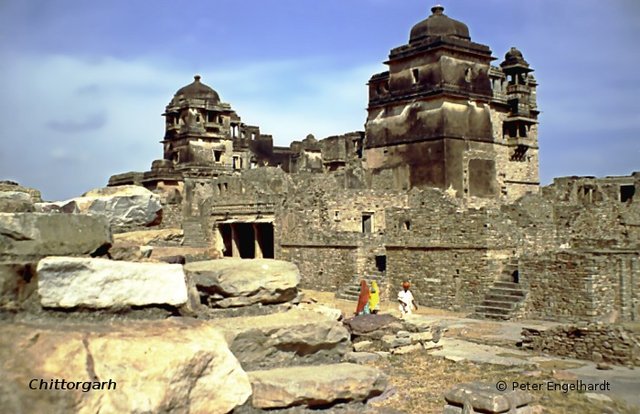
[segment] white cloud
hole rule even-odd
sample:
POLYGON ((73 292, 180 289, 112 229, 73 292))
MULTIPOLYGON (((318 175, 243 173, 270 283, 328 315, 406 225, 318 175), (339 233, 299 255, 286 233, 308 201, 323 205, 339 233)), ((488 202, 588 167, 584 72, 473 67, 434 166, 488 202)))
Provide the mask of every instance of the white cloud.
MULTIPOLYGON (((0 177, 11 176, 25 184, 41 188, 47 198, 65 198, 79 194, 91 187, 104 185, 110 175, 126 171, 148 169, 152 160, 162 156, 160 142, 164 132, 164 121, 160 115, 176 90, 192 81, 192 72, 143 60, 126 61, 107 58, 89 60, 67 56, 14 56, 9 63, 0 64, 0 87, 9 98, 0 104, 3 140, 12 139, 14 152, 25 155, 19 158, 2 156, 10 160, 0 166, 0 177)), ((313 133, 319 138, 363 128, 366 117, 367 79, 380 67, 362 67, 338 69, 331 62, 303 60, 256 63, 202 71, 203 81, 218 91, 224 101, 230 103, 246 123, 260 126, 263 133, 272 134, 277 145, 288 145, 291 140, 303 138, 307 133, 313 133)))

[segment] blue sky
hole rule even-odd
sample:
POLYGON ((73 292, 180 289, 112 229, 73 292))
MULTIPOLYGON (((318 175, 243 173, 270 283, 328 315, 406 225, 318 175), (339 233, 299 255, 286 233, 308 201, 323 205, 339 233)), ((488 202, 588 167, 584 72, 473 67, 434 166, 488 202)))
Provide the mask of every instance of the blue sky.
MULTIPOLYGON (((263 133, 272 134, 277 145, 285 145, 312 132, 317 138, 362 129, 366 118, 367 82, 371 74, 380 72, 391 48, 407 43, 411 27, 428 16, 434 3, 421 0, 222 0, 164 1, 0 0, 0 89, 5 97, 0 102, 0 177, 41 189, 46 199, 64 199, 105 184, 111 174, 133 170, 146 171, 153 160, 162 157, 163 119, 160 115, 176 90, 189 83, 196 72, 228 102, 247 123, 260 126, 263 133)), ((458 0, 442 2, 446 14, 469 25, 472 40, 490 46, 498 64, 511 45, 519 48, 534 69, 539 84, 541 178, 544 185, 559 175, 625 175, 640 169, 640 2, 633 0, 600 1, 590 0, 549 1, 458 0)))

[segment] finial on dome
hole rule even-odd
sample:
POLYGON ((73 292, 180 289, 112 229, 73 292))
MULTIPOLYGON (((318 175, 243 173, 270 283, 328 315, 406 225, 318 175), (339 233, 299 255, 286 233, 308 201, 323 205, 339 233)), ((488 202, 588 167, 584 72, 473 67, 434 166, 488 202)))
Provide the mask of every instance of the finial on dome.
POLYGON ((201 78, 202 77, 198 74, 194 75, 194 80, 197 82, 199 82, 201 78))
POLYGON ((437 15, 442 15, 444 11, 444 7, 442 5, 438 4, 434 6, 431 9, 432 14, 437 15))

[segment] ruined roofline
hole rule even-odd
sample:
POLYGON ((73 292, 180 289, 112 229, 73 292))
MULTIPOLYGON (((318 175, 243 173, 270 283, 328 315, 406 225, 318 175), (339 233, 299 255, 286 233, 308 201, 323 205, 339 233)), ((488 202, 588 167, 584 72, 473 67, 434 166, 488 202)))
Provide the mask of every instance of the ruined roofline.
POLYGON ((579 176, 575 175, 569 176, 565 176, 553 177, 553 183, 562 181, 583 180, 604 180, 611 181, 629 179, 640 179, 640 171, 634 171, 627 175, 616 175, 594 176, 589 175, 579 176))

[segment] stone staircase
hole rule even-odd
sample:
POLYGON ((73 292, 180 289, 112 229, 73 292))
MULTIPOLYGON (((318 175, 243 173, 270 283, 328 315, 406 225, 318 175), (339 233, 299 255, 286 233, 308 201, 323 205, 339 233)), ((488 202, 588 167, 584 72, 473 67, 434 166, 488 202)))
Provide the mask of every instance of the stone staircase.
POLYGON ((205 247, 208 245, 208 241, 207 236, 199 218, 195 218, 185 217, 182 224, 182 228, 184 233, 184 237, 183 246, 196 247, 205 247))
POLYGON ((476 307, 474 316, 487 319, 498 319, 507 320, 512 318, 514 312, 525 299, 526 293, 522 288, 521 284, 508 281, 497 281, 491 286, 480 305, 476 307))
MULTIPOLYGON (((360 289, 360 281, 364 278, 358 276, 353 278, 350 282, 339 289, 335 296, 336 298, 341 299, 356 301, 358 300, 360 289)), ((375 280, 376 281, 381 292, 384 292, 386 287, 386 273, 376 273, 368 275, 363 279, 367 281, 371 289, 371 282, 375 280)))

